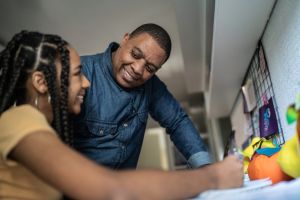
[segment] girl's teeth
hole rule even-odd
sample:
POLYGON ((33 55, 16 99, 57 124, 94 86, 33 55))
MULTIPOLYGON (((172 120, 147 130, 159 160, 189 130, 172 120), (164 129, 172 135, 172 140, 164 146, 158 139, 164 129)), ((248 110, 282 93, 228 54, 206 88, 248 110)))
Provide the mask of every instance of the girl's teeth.
POLYGON ((81 103, 82 101, 83 103, 83 96, 77 96, 77 97, 81 103))

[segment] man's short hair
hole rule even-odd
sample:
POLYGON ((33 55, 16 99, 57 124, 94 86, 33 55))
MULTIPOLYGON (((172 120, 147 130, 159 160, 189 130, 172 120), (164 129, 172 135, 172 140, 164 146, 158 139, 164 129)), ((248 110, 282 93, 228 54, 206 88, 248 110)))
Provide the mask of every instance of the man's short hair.
POLYGON ((130 34, 130 38, 132 38, 144 33, 145 33, 149 34, 152 38, 156 40, 160 47, 165 51, 166 55, 166 60, 164 61, 167 61, 170 55, 172 46, 171 39, 169 35, 165 29, 160 26, 156 24, 151 23, 147 23, 142 25, 137 28, 130 34))

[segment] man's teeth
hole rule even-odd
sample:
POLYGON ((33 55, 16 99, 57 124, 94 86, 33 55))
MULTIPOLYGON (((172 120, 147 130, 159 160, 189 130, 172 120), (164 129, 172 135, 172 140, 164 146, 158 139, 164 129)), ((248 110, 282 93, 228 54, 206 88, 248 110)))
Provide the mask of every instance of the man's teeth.
POLYGON ((124 74, 127 79, 129 79, 129 81, 134 81, 137 79, 129 73, 125 68, 124 70, 124 74))
POLYGON ((126 77, 131 80, 135 80, 134 79, 126 70, 124 70, 125 74, 126 77))

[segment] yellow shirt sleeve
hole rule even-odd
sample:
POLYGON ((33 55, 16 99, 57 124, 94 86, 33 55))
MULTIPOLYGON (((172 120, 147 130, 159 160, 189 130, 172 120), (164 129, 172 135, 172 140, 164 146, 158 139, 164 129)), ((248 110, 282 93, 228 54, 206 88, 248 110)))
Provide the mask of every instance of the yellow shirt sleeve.
POLYGON ((30 105, 23 105, 21 106, 13 107, 3 113, 0 117, 0 149, 1 159, 3 163, 7 162, 7 156, 18 143, 26 136, 37 131, 47 131, 55 133, 54 129, 49 125, 44 115, 34 107, 30 105))

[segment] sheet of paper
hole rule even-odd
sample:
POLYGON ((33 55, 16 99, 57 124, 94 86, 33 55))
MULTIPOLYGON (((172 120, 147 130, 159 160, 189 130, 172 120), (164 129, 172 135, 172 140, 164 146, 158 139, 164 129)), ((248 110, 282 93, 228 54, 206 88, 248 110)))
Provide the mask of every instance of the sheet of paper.
POLYGON ((241 87, 242 91, 244 103, 244 111, 245 113, 250 112, 256 107, 256 100, 254 87, 253 82, 251 79, 248 79, 246 83, 241 87))
POLYGON ((300 200, 300 178, 295 179, 290 181, 285 181, 271 186, 271 183, 269 179, 263 179, 254 181, 250 181, 246 176, 244 179, 244 183, 243 187, 234 189, 220 190, 211 190, 202 193, 193 199, 194 200, 240 200, 283 200, 281 199, 288 200, 300 200))
POLYGON ((245 193, 247 193, 251 191, 259 190, 263 188, 271 185, 272 183, 270 179, 264 179, 252 181, 246 180, 244 178, 244 182, 243 187, 231 189, 217 190, 211 190, 204 192, 194 199, 197 200, 209 200, 216 199, 229 200, 234 199, 236 196, 236 199, 240 199, 240 194, 245 193))

